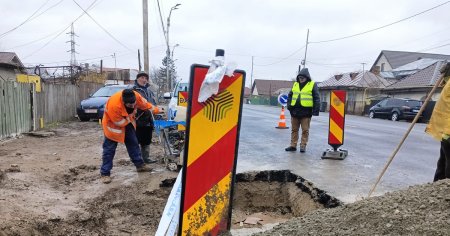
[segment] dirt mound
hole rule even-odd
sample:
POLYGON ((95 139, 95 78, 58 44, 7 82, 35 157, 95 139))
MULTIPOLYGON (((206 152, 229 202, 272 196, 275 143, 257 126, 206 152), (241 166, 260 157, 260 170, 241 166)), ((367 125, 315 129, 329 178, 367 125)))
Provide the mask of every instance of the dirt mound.
POLYGON ((354 203, 331 209, 319 210, 306 215, 300 218, 294 218, 284 223, 277 226, 273 229, 256 235, 266 236, 273 235, 447 235, 450 231, 449 217, 450 215, 450 178, 436 183, 410 187, 410 189, 388 193, 382 196, 370 198, 354 203))

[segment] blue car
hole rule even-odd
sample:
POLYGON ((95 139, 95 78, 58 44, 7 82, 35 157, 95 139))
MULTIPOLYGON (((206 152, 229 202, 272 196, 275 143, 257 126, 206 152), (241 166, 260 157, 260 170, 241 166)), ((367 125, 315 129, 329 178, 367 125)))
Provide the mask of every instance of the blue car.
POLYGON ((101 88, 88 98, 84 100, 82 100, 79 107, 77 107, 77 116, 80 121, 88 121, 91 119, 100 119, 103 117, 104 109, 106 102, 111 96, 117 92, 129 87, 128 85, 109 85, 101 88))

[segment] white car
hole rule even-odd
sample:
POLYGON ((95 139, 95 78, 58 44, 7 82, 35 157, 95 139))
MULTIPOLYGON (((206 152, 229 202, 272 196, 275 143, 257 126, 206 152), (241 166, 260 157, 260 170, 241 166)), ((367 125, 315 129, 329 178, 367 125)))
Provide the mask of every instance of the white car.
POLYGON ((186 115, 187 107, 182 106, 178 106, 178 93, 181 91, 185 91, 187 92, 189 88, 189 84, 190 83, 181 81, 179 82, 178 82, 174 89, 171 93, 168 92, 164 94, 164 98, 166 99, 170 99, 170 101, 168 107, 168 111, 167 115, 169 120, 180 121, 186 121, 186 115))

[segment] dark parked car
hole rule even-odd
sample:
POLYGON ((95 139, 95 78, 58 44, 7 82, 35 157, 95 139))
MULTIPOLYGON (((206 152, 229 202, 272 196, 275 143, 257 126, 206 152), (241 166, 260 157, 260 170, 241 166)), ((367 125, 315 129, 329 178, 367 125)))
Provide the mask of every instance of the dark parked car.
POLYGON ((82 101, 81 101, 80 105, 77 109, 77 114, 80 121, 88 121, 91 119, 100 119, 103 117, 104 109, 107 100, 115 93, 128 87, 128 85, 108 85, 103 87, 98 90, 88 98, 82 101))
POLYGON ((414 119, 414 118, 420 109, 422 104, 422 102, 418 100, 409 99, 405 98, 386 98, 378 103, 374 106, 370 108, 369 113, 369 118, 377 118, 375 117, 383 118, 387 118, 393 121, 402 120, 400 119, 410 120, 414 119))

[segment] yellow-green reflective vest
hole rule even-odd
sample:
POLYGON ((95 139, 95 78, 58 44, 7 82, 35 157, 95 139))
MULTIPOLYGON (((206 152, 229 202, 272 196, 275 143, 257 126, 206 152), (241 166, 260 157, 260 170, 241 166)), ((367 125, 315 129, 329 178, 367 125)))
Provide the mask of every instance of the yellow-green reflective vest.
POLYGON ((313 101, 312 92, 314 85, 315 81, 310 81, 304 86, 302 90, 300 90, 300 84, 297 82, 295 82, 292 88, 292 93, 293 93, 291 102, 291 106, 294 106, 299 97, 301 106, 306 107, 313 107, 313 101))

